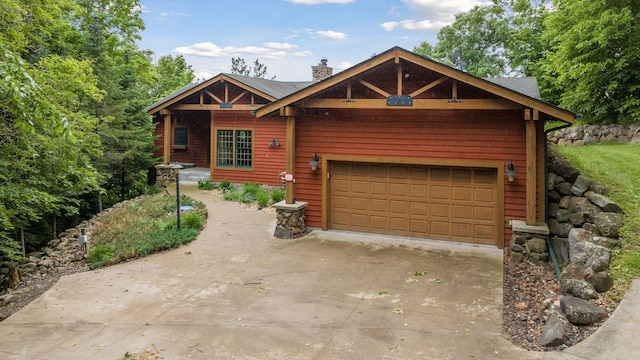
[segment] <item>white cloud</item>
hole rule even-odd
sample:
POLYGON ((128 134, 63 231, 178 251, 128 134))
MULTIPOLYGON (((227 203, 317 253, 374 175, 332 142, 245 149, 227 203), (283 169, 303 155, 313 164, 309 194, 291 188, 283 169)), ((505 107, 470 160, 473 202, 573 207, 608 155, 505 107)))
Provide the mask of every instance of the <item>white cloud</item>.
POLYGON ((288 50, 298 48, 298 46, 293 44, 285 43, 268 42, 264 44, 265 47, 275 49, 283 49, 288 50))
POLYGON ((312 52, 307 50, 303 51, 301 51, 292 53, 292 55, 299 57, 308 57, 312 55, 312 52))
POLYGON ((190 15, 186 13, 180 12, 167 11, 163 11, 163 12, 158 13, 158 20, 162 21, 168 18, 181 17, 190 17, 190 15))
POLYGON ((288 2, 296 4, 310 5, 325 4, 329 3, 334 4, 345 4, 350 3, 356 1, 354 0, 285 0, 288 2))
POLYGON ((380 24, 383 29, 387 31, 391 31, 399 27, 405 30, 413 30, 426 31, 436 33, 443 27, 451 24, 455 19, 456 14, 468 11, 477 5, 484 6, 492 4, 492 0, 451 0, 447 1, 437 0, 402 0, 415 15, 415 16, 423 20, 408 19, 397 21, 391 21, 380 24))
POLYGON ((340 62, 337 67, 338 69, 343 70, 347 69, 355 65, 349 62, 340 62))
POLYGON ((315 31, 318 36, 327 38, 335 40, 343 40, 347 38, 347 36, 345 33, 333 31, 334 30, 330 30, 326 31, 315 31))
POLYGON ((201 43, 197 43, 189 46, 179 47, 174 49, 175 52, 182 54, 194 55, 208 57, 212 57, 216 58, 230 56, 235 56, 239 54, 248 54, 264 56, 273 56, 274 53, 278 53, 269 48, 252 46, 242 47, 236 47, 230 46, 222 47, 210 42, 205 42, 201 43))

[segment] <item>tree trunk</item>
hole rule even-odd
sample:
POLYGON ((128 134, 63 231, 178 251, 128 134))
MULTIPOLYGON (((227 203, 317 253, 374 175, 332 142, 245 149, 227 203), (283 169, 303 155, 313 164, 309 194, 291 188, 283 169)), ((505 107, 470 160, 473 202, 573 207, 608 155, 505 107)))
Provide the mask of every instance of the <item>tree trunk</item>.
POLYGON ((21 281, 20 273, 18 268, 16 265, 12 264, 13 265, 9 265, 8 282, 8 287, 11 288, 15 288, 21 281))

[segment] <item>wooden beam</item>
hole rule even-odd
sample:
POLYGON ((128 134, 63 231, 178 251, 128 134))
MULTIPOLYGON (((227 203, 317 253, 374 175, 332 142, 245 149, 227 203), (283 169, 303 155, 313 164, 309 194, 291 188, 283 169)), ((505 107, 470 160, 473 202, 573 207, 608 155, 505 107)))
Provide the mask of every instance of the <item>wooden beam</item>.
MULTIPOLYGON (((296 156, 295 147, 295 134, 296 130, 295 125, 295 116, 287 116, 286 123, 286 172, 290 173, 295 175, 295 162, 296 156)), ((286 194, 285 197, 286 204, 293 204, 295 200, 295 184, 292 182, 286 182, 285 187, 286 194)))
MULTIPOLYGON (((537 222, 544 222, 546 218, 546 207, 545 205, 547 188, 547 184, 545 176, 545 167, 546 163, 545 156, 545 152, 546 136, 544 132, 544 121, 536 121, 536 133, 537 139, 536 143, 537 157, 537 199, 538 199, 537 203, 539 208, 537 212, 537 222)), ((534 109, 534 118, 537 116, 538 112, 534 109)))
POLYGON ((346 98, 347 100, 351 100, 352 88, 352 82, 350 81, 347 82, 347 86, 346 93, 347 91, 346 98))
POLYGON ((228 102, 229 92, 229 84, 225 82, 224 87, 224 102, 228 102))
POLYGON ((214 125, 214 113, 215 113, 212 109, 210 112, 210 154, 209 158, 210 178, 212 182, 214 178, 214 165, 216 162, 216 135, 214 125))
POLYGON ((231 101, 231 103, 234 103, 241 98, 248 92, 246 91, 243 92, 231 101))
POLYGON ((439 79, 432 82, 417 90, 410 94, 411 97, 414 97, 423 93, 438 85, 439 85, 448 79, 450 78, 446 76, 444 76, 439 79))
POLYGON ((402 65, 399 64, 397 67, 397 95, 402 95, 403 90, 402 88, 403 82, 402 65))
POLYGON ((177 110, 205 110, 210 111, 208 110, 225 111, 234 111, 243 110, 252 111, 257 109, 261 105, 254 105, 242 104, 238 105, 234 104, 232 108, 220 108, 220 104, 206 104, 202 105, 196 104, 177 104, 172 106, 172 109, 177 110))
POLYGON ((462 110, 513 110, 522 109, 521 105, 502 99, 465 99, 460 102, 449 102, 449 99, 413 99, 413 106, 387 106, 387 99, 351 99, 351 102, 345 102, 344 99, 313 99, 304 103, 305 108, 326 108, 349 109, 384 109, 407 110, 425 109, 436 110, 451 110, 455 109, 462 110))
POLYGON ((205 90, 205 93, 208 95, 214 100, 219 103, 222 103, 223 101, 215 95, 209 91, 207 90, 205 90))
POLYGON ((452 82, 452 99, 456 99, 458 98, 457 89, 457 81, 454 79, 452 82))
POLYGON ((387 92, 368 82, 364 80, 358 80, 358 82, 366 87, 383 96, 386 98, 390 96, 391 95, 387 92))
POLYGON ((170 162, 171 138, 172 132, 171 114, 164 114, 164 130, 163 153, 163 164, 169 164, 170 162))
MULTIPOLYGON (((535 225, 537 218, 536 212, 537 206, 537 191, 536 187, 537 175, 537 168, 536 155, 537 157, 536 142, 537 138, 536 133, 536 121, 532 120, 525 120, 526 128, 526 223, 529 225, 535 225)), ((529 110, 524 113, 530 115, 529 110)))

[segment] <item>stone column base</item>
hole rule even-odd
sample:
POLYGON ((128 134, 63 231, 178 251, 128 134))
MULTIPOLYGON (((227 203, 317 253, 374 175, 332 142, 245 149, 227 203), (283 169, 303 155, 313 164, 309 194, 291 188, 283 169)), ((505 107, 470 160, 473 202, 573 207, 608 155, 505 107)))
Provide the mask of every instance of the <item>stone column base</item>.
POLYGON ((156 182, 158 186, 162 189, 166 189, 169 185, 175 182, 181 167, 180 165, 166 165, 162 164, 155 166, 156 170, 156 182))
POLYGON ((510 260, 514 262, 518 262, 523 261, 526 255, 531 260, 547 262, 550 258, 546 242, 546 238, 549 234, 549 229, 547 223, 542 223, 534 225, 527 225, 525 221, 517 220, 513 220, 511 225, 513 230, 510 247, 511 251, 510 256, 510 260))
POLYGON ((301 237, 305 232, 306 228, 304 220, 305 216, 304 212, 309 203, 298 201, 292 204, 287 204, 286 201, 282 201, 272 205, 276 209, 277 215, 277 222, 274 237, 282 239, 289 239, 301 237))

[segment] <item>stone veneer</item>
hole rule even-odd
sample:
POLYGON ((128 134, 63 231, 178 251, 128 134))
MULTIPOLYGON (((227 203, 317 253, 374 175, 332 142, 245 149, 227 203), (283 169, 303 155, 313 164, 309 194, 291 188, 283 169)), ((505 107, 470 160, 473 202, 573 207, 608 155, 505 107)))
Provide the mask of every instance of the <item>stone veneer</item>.
POLYGON ((156 183, 163 189, 167 188, 169 184, 176 182, 176 177, 182 167, 183 166, 177 165, 166 165, 162 164, 155 166, 156 170, 156 183))
POLYGON ((271 206, 276 209, 277 217, 277 221, 274 235, 276 238, 289 239, 301 237, 306 232, 305 217, 305 209, 309 204, 306 202, 297 201, 292 204, 287 204, 286 201, 282 201, 271 206))

